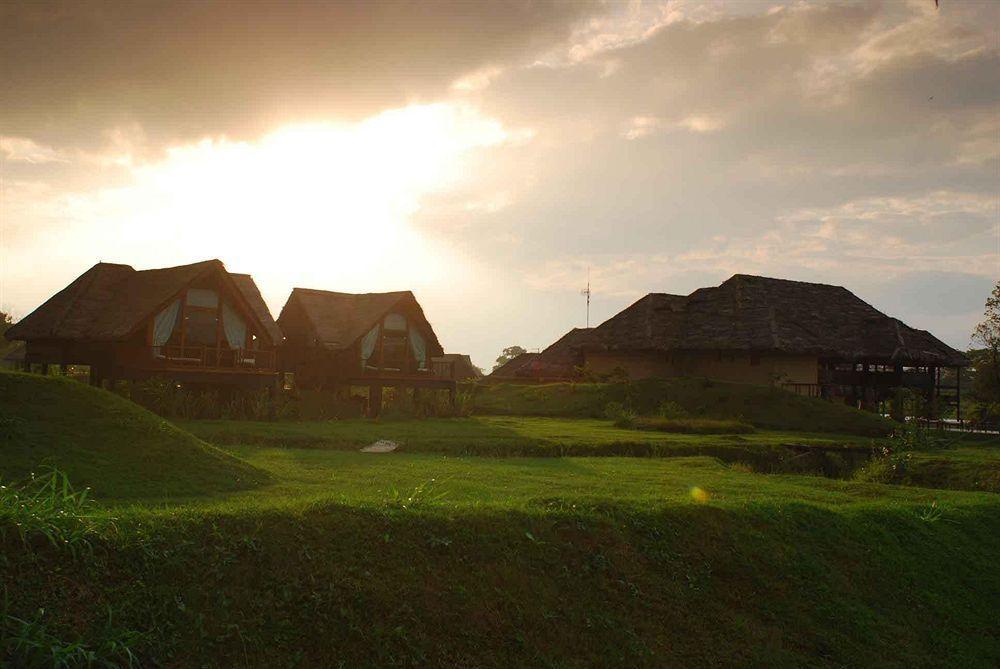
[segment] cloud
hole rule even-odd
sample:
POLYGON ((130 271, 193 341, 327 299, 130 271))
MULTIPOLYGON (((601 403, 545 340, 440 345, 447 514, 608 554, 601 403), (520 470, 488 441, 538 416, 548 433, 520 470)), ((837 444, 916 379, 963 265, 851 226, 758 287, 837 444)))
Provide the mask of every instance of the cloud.
POLYGON ((0 150, 9 161, 22 161, 33 164, 53 162, 70 162, 68 158, 61 152, 51 147, 40 145, 28 138, 0 136, 0 150))
POLYGON ((105 130, 138 123, 148 135, 154 148, 207 135, 258 136, 281 124, 330 119, 357 120, 385 109, 441 98, 455 79, 485 67, 519 59, 567 36, 577 21, 599 9, 592 2, 484 3, 450 2, 415 3, 392 0, 376 3, 354 0, 330 3, 290 0, 278 6, 268 3, 127 3, 123 5, 71 2, 4 3, 0 10, 0 127, 10 134, 53 145, 94 147, 105 130))

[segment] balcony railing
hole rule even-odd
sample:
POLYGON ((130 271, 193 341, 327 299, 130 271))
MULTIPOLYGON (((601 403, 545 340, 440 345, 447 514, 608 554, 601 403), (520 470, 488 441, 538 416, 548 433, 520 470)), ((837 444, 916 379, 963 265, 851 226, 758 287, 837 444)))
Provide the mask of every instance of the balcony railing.
POLYGON ((232 349, 225 347, 166 345, 152 348, 154 359, 169 367, 188 367, 200 369, 253 370, 272 370, 276 368, 274 350, 245 349, 232 349))

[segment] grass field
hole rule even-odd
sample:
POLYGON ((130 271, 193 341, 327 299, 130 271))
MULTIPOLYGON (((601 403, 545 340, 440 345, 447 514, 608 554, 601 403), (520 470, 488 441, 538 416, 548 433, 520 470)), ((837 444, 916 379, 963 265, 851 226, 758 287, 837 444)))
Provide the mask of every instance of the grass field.
MULTIPOLYGON (((1000 660, 1000 569, 1000 497, 992 494, 784 474, 763 474, 704 455, 721 436, 619 431, 606 421, 500 417, 434 421, 290 423, 192 423, 185 426, 222 445, 219 451, 172 425, 168 433, 254 475, 255 485, 239 488, 211 478, 173 489, 137 488, 131 472, 142 465, 121 444, 141 455, 148 434, 144 427, 129 435, 80 412, 73 419, 114 435, 120 457, 104 457, 97 503, 79 505, 53 494, 53 503, 26 515, 12 487, 0 493, 0 662, 17 666, 201 666, 577 667, 766 666, 994 667, 1000 660), (623 438, 622 432, 675 457, 496 457, 517 444, 595 452, 623 438), (401 452, 363 455, 354 449, 378 438, 400 439, 401 452)), ((70 415, 65 405, 119 407, 106 392, 38 379, 49 399, 48 408, 20 412, 21 424, 3 443, 4 453, 26 453, 26 438, 70 415)), ((740 436, 739 448, 780 449, 787 438, 837 446, 843 436, 760 431, 740 436)), ((910 454, 910 464, 933 455, 973 463, 995 457, 997 444, 965 443, 951 449, 910 454)), ((98 434, 59 455, 67 470, 102 446, 98 434)), ((184 459, 161 467, 214 471, 205 461, 184 459)), ((132 427, 158 420, 136 408, 132 427)), ((0 476, 12 480, 7 459, 0 461, 0 476)))
POLYGON ((991 666, 1000 657, 995 616, 1000 580, 993 560, 1000 549, 1000 506, 995 495, 854 483, 812 477, 752 475, 709 458, 638 459, 634 458, 491 459, 420 454, 374 455, 327 450, 242 446, 231 451, 269 474, 274 483, 264 487, 164 505, 163 500, 105 505, 84 560, 44 543, 27 550, 8 534, 4 550, 8 616, 36 621, 51 640, 108 649, 125 639, 139 658, 175 666, 229 665, 235 657, 249 666, 669 666, 675 664, 744 664, 778 666, 991 666))

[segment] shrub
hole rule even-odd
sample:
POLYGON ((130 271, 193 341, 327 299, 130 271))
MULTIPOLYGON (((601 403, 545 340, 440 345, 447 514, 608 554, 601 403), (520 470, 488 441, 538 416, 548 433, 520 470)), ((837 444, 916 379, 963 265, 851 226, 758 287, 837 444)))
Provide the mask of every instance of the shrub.
POLYGON ((656 413, 659 417, 671 419, 672 418, 685 418, 689 416, 689 413, 679 404, 675 401, 669 400, 663 400, 659 405, 656 413))

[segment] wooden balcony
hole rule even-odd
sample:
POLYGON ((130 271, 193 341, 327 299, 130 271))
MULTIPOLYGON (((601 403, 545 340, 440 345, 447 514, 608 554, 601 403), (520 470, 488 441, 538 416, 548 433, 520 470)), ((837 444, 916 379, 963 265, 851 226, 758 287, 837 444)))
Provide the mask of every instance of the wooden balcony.
POLYGON ((233 349, 226 347, 166 345, 152 348, 152 356, 155 367, 171 369, 257 373, 273 373, 276 368, 275 351, 258 349, 233 349))

